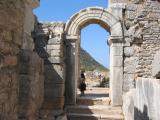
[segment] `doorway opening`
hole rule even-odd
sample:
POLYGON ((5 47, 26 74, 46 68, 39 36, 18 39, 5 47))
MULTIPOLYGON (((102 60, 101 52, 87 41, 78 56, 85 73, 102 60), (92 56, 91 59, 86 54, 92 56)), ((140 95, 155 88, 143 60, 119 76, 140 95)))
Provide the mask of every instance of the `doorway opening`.
POLYGON ((79 51, 78 51, 80 56, 79 65, 80 63, 79 76, 79 80, 77 84, 78 85, 77 94, 77 98, 80 97, 91 97, 96 98, 105 97, 109 97, 109 53, 109 47, 108 42, 109 34, 107 31, 97 24, 91 24, 82 29, 80 33, 80 44, 79 51), (82 95, 84 94, 80 92, 80 88, 84 86, 82 85, 83 79, 85 79, 86 89, 84 92, 86 94, 82 95))
POLYGON ((122 93, 123 73, 123 63, 122 65, 123 57, 123 35, 121 23, 117 17, 116 17, 110 13, 105 9, 100 7, 92 7, 81 10, 70 18, 67 23, 65 27, 65 31, 66 55, 66 70, 65 91, 65 99, 66 105, 74 105, 76 104, 77 90, 77 82, 79 79, 80 74, 79 53, 80 45, 81 33, 80 33, 82 29, 91 24, 97 24, 101 26, 107 31, 110 33, 109 43, 110 45, 110 74, 110 94, 111 104, 114 105, 122 105, 122 93))

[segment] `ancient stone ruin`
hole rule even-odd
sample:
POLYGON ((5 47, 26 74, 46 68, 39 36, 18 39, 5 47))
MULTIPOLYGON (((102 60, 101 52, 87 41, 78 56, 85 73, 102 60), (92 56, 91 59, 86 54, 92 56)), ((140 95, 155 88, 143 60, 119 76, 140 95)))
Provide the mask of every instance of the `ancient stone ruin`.
MULTIPOLYGON (((33 9, 40 6, 40 0, 0 0, 0 120, 79 120, 83 119, 90 120, 124 120, 159 120, 160 112, 160 106, 159 102, 160 96, 160 27, 160 0, 110 0, 109 4, 109 8, 93 7, 85 8, 76 13, 69 19, 67 23, 58 22, 42 23, 38 22, 36 18, 33 14, 33 9), (68 108, 72 111, 76 105, 83 102, 77 100, 77 84, 80 74, 79 52, 80 42, 80 30, 90 24, 97 24, 101 26, 110 33, 109 41, 110 51, 110 84, 109 95, 107 104, 110 109, 103 109, 109 114, 114 116, 114 114, 108 110, 112 110, 116 107, 123 112, 120 117, 115 118, 99 116, 82 116, 79 114, 70 115, 68 108)), ((95 107, 94 109, 99 109, 95 107)))

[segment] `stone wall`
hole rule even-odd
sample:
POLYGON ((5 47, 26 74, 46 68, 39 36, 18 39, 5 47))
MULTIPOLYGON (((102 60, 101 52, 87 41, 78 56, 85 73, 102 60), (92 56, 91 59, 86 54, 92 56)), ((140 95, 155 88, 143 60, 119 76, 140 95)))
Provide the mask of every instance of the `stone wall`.
POLYGON ((63 48, 64 43, 63 39, 64 29, 64 23, 58 22, 52 22, 48 23, 42 23, 44 24, 38 23, 37 33, 36 31, 36 37, 35 41, 36 45, 35 49, 40 56, 44 59, 44 73, 45 77, 44 86, 44 99, 43 106, 41 109, 41 117, 46 118, 52 117, 62 113, 63 112, 64 102, 64 94, 65 74, 64 55, 64 46, 63 48))
POLYGON ((39 2, 38 0, 9 0, 5 1, 0 1, 0 58, 0 119, 3 120, 10 120, 8 119, 17 120, 19 116, 32 120, 36 117, 31 118, 29 115, 34 114, 37 109, 40 105, 38 105, 37 100, 41 101, 41 95, 37 93, 41 93, 39 89, 41 84, 39 82, 43 79, 42 74, 42 67, 41 65, 42 61, 33 50, 33 40, 31 36, 31 31, 34 30, 34 22, 35 20, 32 12, 33 8, 37 7, 39 2), (22 115, 25 111, 28 116, 22 115), (34 59, 38 61, 36 65, 34 59), (25 96, 30 95, 29 99, 25 96), (29 42, 31 44, 25 44, 29 42), (26 52, 26 50, 29 51, 31 52, 26 52), (26 53, 29 54, 30 55, 26 55, 26 53), (32 47, 29 46, 32 44, 32 47), (36 104, 35 102, 36 99, 36 104))
POLYGON ((159 79, 143 78, 138 78, 136 85, 136 89, 133 89, 125 95, 123 100, 124 100, 123 108, 125 119, 126 120, 159 120, 160 112, 159 110, 160 106, 159 102, 160 96, 160 92, 159 94, 160 88, 160 81, 159 79))
MULTIPOLYGON (((33 7, 35 7, 36 3, 36 1, 27 1, 25 4, 25 9, 24 13, 25 13, 24 19, 23 32, 23 37, 22 46, 20 51, 18 55, 18 69, 19 77, 18 81, 19 87, 19 93, 18 98, 19 110, 18 108, 19 119, 24 119, 33 120, 38 118, 39 116, 39 109, 41 108, 43 100, 44 92, 44 66, 43 59, 39 56, 38 55, 34 49, 35 45, 34 40, 34 34, 33 34, 36 28, 35 24, 38 23, 35 21, 37 21, 32 11, 33 7)), ((38 1, 37 4, 38 6, 38 1)))
POLYGON ((124 21, 124 34, 125 38, 124 51, 124 78, 123 91, 126 92, 130 89, 135 87, 135 79, 138 77, 146 77, 144 78, 150 77, 154 77, 152 74, 152 64, 156 51, 160 49, 160 36, 159 38, 160 32, 160 21, 159 23, 160 17, 160 2, 151 0, 142 1, 142 0, 132 0, 125 3, 125 7, 123 19, 124 21))
POLYGON ((43 59, 38 56, 38 55, 34 49, 35 45, 34 40, 34 36, 33 34, 36 28, 35 24, 37 23, 32 11, 32 6, 27 2, 25 5, 25 12, 24 10, 25 15, 24 22, 23 31, 23 36, 22 47, 18 55, 19 61, 18 60, 19 83, 19 94, 18 98, 19 102, 19 110, 18 108, 19 119, 24 119, 33 120, 38 118, 39 116, 39 110, 41 107, 43 102, 44 92, 44 67, 43 59))
POLYGON ((17 55, 19 51, 22 46, 23 33, 24 15, 24 8, 25 10, 24 2, 20 0, 14 1, 15 0, 3 1, 1 0, 0 3, 0 51, 0 119, 3 120, 8 120, 12 117, 12 120, 17 120, 17 116, 18 104, 17 105, 18 99, 18 78, 17 68, 18 60, 17 55))
POLYGON ((124 35, 125 39, 124 48, 124 74, 123 93, 124 91, 123 98, 123 105, 125 117, 126 120, 133 120, 141 119, 150 120, 148 119, 158 120, 159 113, 158 110, 160 107, 158 103, 159 97, 158 88, 159 90, 159 80, 154 78, 159 78, 159 60, 160 38, 160 2, 157 0, 132 0, 125 3, 125 7, 123 19, 124 21, 124 35), (142 77, 144 78, 137 78, 142 77))

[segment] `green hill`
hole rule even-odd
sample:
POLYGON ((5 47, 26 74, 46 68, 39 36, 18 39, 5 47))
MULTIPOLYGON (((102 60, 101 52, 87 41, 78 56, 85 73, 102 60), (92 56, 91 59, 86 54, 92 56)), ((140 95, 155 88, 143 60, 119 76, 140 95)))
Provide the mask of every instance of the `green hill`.
POLYGON ((109 69, 104 67, 104 66, 99 63, 86 51, 82 48, 81 47, 80 53, 80 57, 81 69, 85 69, 87 71, 99 70, 102 71, 109 71, 109 69))

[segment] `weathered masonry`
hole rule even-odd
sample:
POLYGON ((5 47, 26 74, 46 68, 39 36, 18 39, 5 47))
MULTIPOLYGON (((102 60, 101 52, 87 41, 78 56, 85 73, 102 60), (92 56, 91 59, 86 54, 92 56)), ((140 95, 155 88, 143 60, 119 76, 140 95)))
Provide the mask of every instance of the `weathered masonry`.
POLYGON ((39 6, 40 0, 1 0, 0 3, 0 120, 32 120, 43 119, 48 120, 61 118, 61 116, 65 116, 64 112, 66 105, 76 105, 76 96, 77 82, 79 78, 79 72, 80 68, 79 59, 79 51, 81 35, 81 29, 90 24, 97 24, 101 26, 110 33, 109 41, 110 51, 110 94, 111 104, 115 106, 119 105, 123 107, 124 116, 126 120, 150 119, 155 120, 159 120, 160 112, 159 98, 160 96, 160 64, 159 60, 160 50, 160 0, 110 0, 109 4, 109 8, 93 7, 85 8, 72 16, 67 23, 57 22, 43 23, 39 23, 31 10, 39 6))

